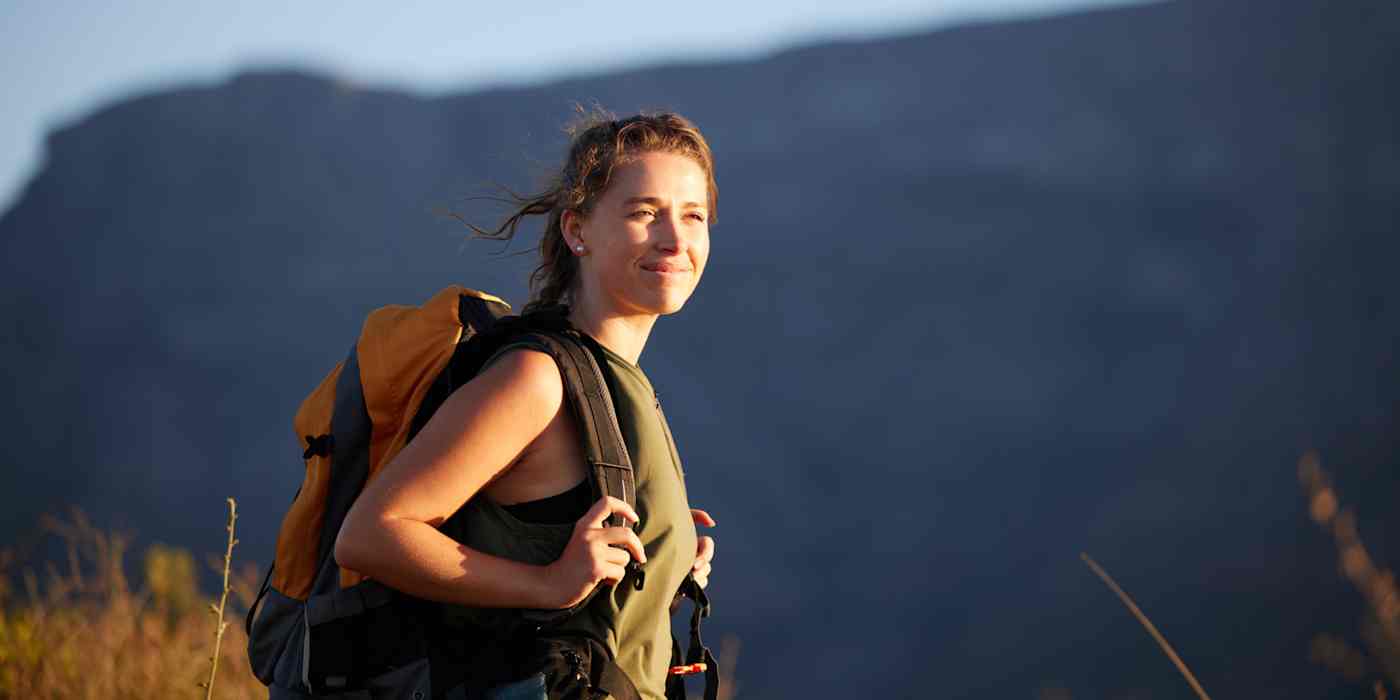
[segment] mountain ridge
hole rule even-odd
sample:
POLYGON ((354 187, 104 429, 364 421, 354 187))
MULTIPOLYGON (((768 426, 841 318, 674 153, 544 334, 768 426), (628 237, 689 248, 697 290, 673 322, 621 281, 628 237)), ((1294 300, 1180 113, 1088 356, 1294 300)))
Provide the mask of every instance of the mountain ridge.
POLYGON ((1394 561, 1396 346, 1400 301, 1390 277, 1400 155, 1400 95, 1384 78, 1400 59, 1381 34, 1395 6, 1179 2, 950 29, 885 41, 798 49, 748 63, 646 69, 514 89, 424 98, 305 75, 260 74, 121 102, 53 134, 44 168, 0 220, 5 308, 15 328, 0 347, 14 401, 2 417, 18 437, 4 445, 5 542, 66 500, 148 537, 211 550, 218 544, 224 495, 240 499, 240 557, 268 561, 278 519, 302 475, 290 413, 351 344, 366 311, 384 303, 419 303, 450 282, 524 299, 529 257, 501 258, 436 212, 446 208, 488 225, 500 211, 463 198, 495 181, 528 190, 562 151, 571 102, 595 100, 620 112, 667 105, 697 120, 716 149, 721 202, 706 279, 676 320, 661 321, 640 361, 666 399, 695 504, 717 515, 716 628, 745 640, 739 677, 754 696, 921 692, 931 674, 945 695, 1023 695, 1059 683, 1086 695, 1149 697, 1181 682, 1076 559, 1089 550, 1150 610, 1214 694, 1341 697, 1347 688, 1304 661, 1310 636, 1345 623, 1360 601, 1332 571, 1330 543, 1308 523, 1291 469, 1303 449, 1320 448, 1379 559, 1394 561))

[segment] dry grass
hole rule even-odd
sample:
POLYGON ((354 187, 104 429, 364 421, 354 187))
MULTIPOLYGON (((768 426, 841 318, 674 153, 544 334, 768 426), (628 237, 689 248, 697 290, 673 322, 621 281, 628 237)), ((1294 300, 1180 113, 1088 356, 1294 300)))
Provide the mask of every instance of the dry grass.
MULTIPOLYGON (((122 571, 129 538, 95 529, 80 512, 74 511, 68 520, 45 519, 45 529, 66 542, 68 555, 66 571, 49 565, 42 576, 31 569, 22 571, 23 592, 12 591, 0 583, 0 697, 123 699, 199 697, 207 692, 200 686, 209 680, 217 624, 208 613, 211 602, 197 590, 193 556, 183 550, 155 545, 146 550, 143 563, 144 581, 134 589, 122 571)), ((245 652, 246 639, 241 624, 229 625, 218 656, 220 675, 211 695, 218 698, 266 698, 266 690, 251 674, 245 652)), ((256 569, 248 564, 229 580, 231 591, 244 608, 250 603, 256 581, 256 569)), ((15 563, 13 554, 0 555, 0 580, 7 580, 15 563)))
MULTIPOLYGON (((1333 537, 1338 550, 1341 571, 1363 596, 1367 604, 1361 632, 1369 654, 1359 650, 1338 634, 1320 634, 1312 640, 1310 659, 1357 684, 1370 679, 1370 689, 1377 700, 1387 700, 1389 692, 1385 676, 1394 687, 1400 687, 1400 591, 1397 587, 1394 573, 1376 564, 1360 538, 1354 514, 1341 505, 1328 473, 1322 469, 1317 453, 1309 452, 1299 460, 1299 477, 1307 498, 1310 518, 1333 537)), ((1086 554, 1080 554, 1083 561, 1117 596, 1156 641, 1199 697, 1208 700, 1208 695, 1165 638, 1134 602, 1103 569, 1086 554)), ((1042 689, 1041 698, 1070 698, 1067 689, 1042 689)))
MULTIPOLYGON (((160 697, 265 698, 267 691, 249 671, 243 626, 223 621, 231 591, 244 611, 252 601, 257 585, 256 566, 248 564, 233 574, 235 504, 231 500, 226 555, 208 564, 224 576, 224 588, 217 606, 198 591, 193 558, 187 551, 155 544, 145 551, 142 586, 132 590, 123 569, 129 537, 97 530, 75 509, 68 521, 46 518, 42 525, 67 544, 67 571, 48 565, 43 580, 31 569, 23 570, 23 596, 10 589, 10 575, 16 563, 14 553, 0 549, 0 697, 123 699, 160 697), (220 666, 227 672, 214 684, 220 666)), ((1366 652, 1360 651, 1339 634, 1321 634, 1312 642, 1311 659, 1354 682, 1370 681, 1370 690, 1378 700, 1389 698, 1389 687, 1400 688, 1400 596, 1394 573, 1377 565, 1359 537, 1354 514, 1342 507, 1328 475, 1313 452, 1300 459, 1299 474, 1312 519, 1336 541, 1341 572, 1362 595, 1367 605, 1361 630, 1366 652)), ((1205 694, 1168 645, 1110 577, 1085 556, 1086 561, 1135 613, 1202 698, 1205 694)), ((740 643, 731 636, 721 643, 721 699, 732 700, 738 688, 734 673, 740 643)))
POLYGON ((212 700, 221 650, 221 645, 229 624, 224 620, 230 589, 230 577, 232 565, 232 554, 237 541, 235 537, 235 525, 237 517, 236 502, 232 497, 227 499, 230 510, 227 528, 228 536, 222 575, 221 595, 217 606, 210 604, 210 611, 215 619, 215 636, 213 652, 210 658, 210 671, 208 681, 200 685, 206 689, 206 700, 212 700))
POLYGON ((1081 558, 1092 571, 1112 590, 1157 643, 1183 676, 1194 692, 1203 700, 1211 699, 1189 668, 1162 634, 1131 598, 1101 566, 1085 553, 1081 553, 1081 558))
MULTIPOLYGON (((198 591, 194 557, 184 550, 154 543, 144 553, 142 586, 132 590, 122 569, 130 538, 94 528, 80 511, 74 510, 68 520, 45 518, 43 528, 66 543, 67 570, 49 566, 42 578, 31 570, 22 571, 24 594, 18 597, 7 585, 16 562, 13 552, 0 550, 0 698, 20 697, 118 700, 156 698, 267 698, 267 689, 252 675, 246 654, 246 637, 241 623, 227 623, 226 616, 238 620, 253 600, 258 583, 256 565, 248 564, 235 572, 233 558, 236 505, 229 499, 228 539, 223 558, 211 557, 207 566, 223 575, 224 588, 216 604, 198 591), (230 607, 230 592, 237 602, 230 607)), ((740 642, 731 635, 723 639, 718 656, 722 671, 719 699, 734 700, 737 686, 734 676, 740 642)))
POLYGON ((1400 593, 1397 589, 1394 573, 1379 566, 1373 559, 1360 538, 1354 514, 1341 504, 1328 473, 1322 468, 1317 453, 1309 452, 1299 462, 1299 478, 1308 500, 1309 513, 1314 522, 1332 537, 1338 550, 1340 571, 1362 595, 1366 605, 1360 631, 1368 654, 1357 650, 1338 634, 1323 634, 1314 639, 1311 655, 1314 661, 1330 668, 1352 681, 1372 680, 1371 689, 1377 698, 1388 698, 1387 679, 1392 688, 1400 687, 1400 593))

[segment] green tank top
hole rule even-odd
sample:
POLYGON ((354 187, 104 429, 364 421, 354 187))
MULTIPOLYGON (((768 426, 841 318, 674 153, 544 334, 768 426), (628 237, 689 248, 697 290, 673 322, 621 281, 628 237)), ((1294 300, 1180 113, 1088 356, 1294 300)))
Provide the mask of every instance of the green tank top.
MULTIPOLYGON (((639 592, 630 585, 611 587, 599 592, 586 608, 564 623, 562 629, 589 633, 606 643, 620 666, 636 686, 643 699, 664 700, 664 687, 671 656, 670 603, 694 560, 697 536, 689 508, 680 458, 655 391, 643 370, 600 344, 606 358, 608 383, 626 446, 634 468, 637 509, 641 521, 637 532, 647 555, 645 585, 639 592)), ((475 498, 444 524, 443 531, 463 543, 487 553, 541 565, 557 560, 572 533, 573 524, 526 523, 485 498, 475 498)), ((482 624, 484 617, 503 612, 445 605, 449 622, 455 619, 482 624)), ((530 346, 514 342, 501 348, 490 361, 513 349, 530 346)))

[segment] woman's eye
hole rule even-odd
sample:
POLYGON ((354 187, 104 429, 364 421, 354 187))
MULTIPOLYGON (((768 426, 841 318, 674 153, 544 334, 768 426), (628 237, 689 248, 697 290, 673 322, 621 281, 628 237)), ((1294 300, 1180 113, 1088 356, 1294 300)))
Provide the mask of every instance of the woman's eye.
POLYGON ((699 212, 690 212, 689 216, 699 222, 704 222, 707 220, 705 215, 699 212))

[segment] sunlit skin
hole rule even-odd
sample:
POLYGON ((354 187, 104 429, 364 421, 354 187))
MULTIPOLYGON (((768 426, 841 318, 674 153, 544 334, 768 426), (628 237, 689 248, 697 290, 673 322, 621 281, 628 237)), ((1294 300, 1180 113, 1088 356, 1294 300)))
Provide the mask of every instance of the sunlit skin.
MULTIPOLYGON (((697 287, 709 256, 709 193, 706 173, 695 160, 682 154, 644 153, 615 170, 608 187, 587 215, 566 211, 561 222, 567 246, 579 257, 580 275, 570 314, 572 323, 635 365, 658 316, 678 312, 697 287)), ((714 538, 703 536, 697 539, 697 555, 692 570, 698 583, 706 586, 714 552, 714 538)), ((691 509, 696 526, 714 527, 715 521, 703 510, 691 509)))
MULTIPOLYGON (((602 526, 611 513, 636 523, 636 512, 616 497, 600 500, 576 524, 562 555, 552 564, 537 566, 492 556, 454 541, 436 529, 477 492, 503 505, 560 494, 588 476, 575 426, 563 399, 563 383, 553 359, 538 352, 511 352, 451 394, 417 435, 366 487, 349 512, 335 542, 338 563, 410 594, 430 600, 490 607, 566 608, 580 601, 597 585, 618 583, 631 559, 646 562, 645 550, 633 529, 602 526)), ((567 244, 581 262, 571 312, 572 323, 635 365, 657 317, 681 309, 701 277, 709 253, 707 180, 702 168, 690 157, 650 152, 639 155, 615 169, 611 183, 586 216, 568 212, 562 222, 567 244)), ((714 539, 700 536, 692 570, 699 584, 707 586, 714 550, 714 539)), ((714 520, 702 510, 691 509, 696 526, 714 526, 714 520)))
POLYGON ((568 248, 579 257, 580 274, 570 316, 575 325, 635 365, 658 316, 679 311, 700 281, 709 253, 708 182, 703 168, 688 156, 670 153, 645 153, 616 169, 607 189, 587 215, 566 211, 561 222, 568 248))

